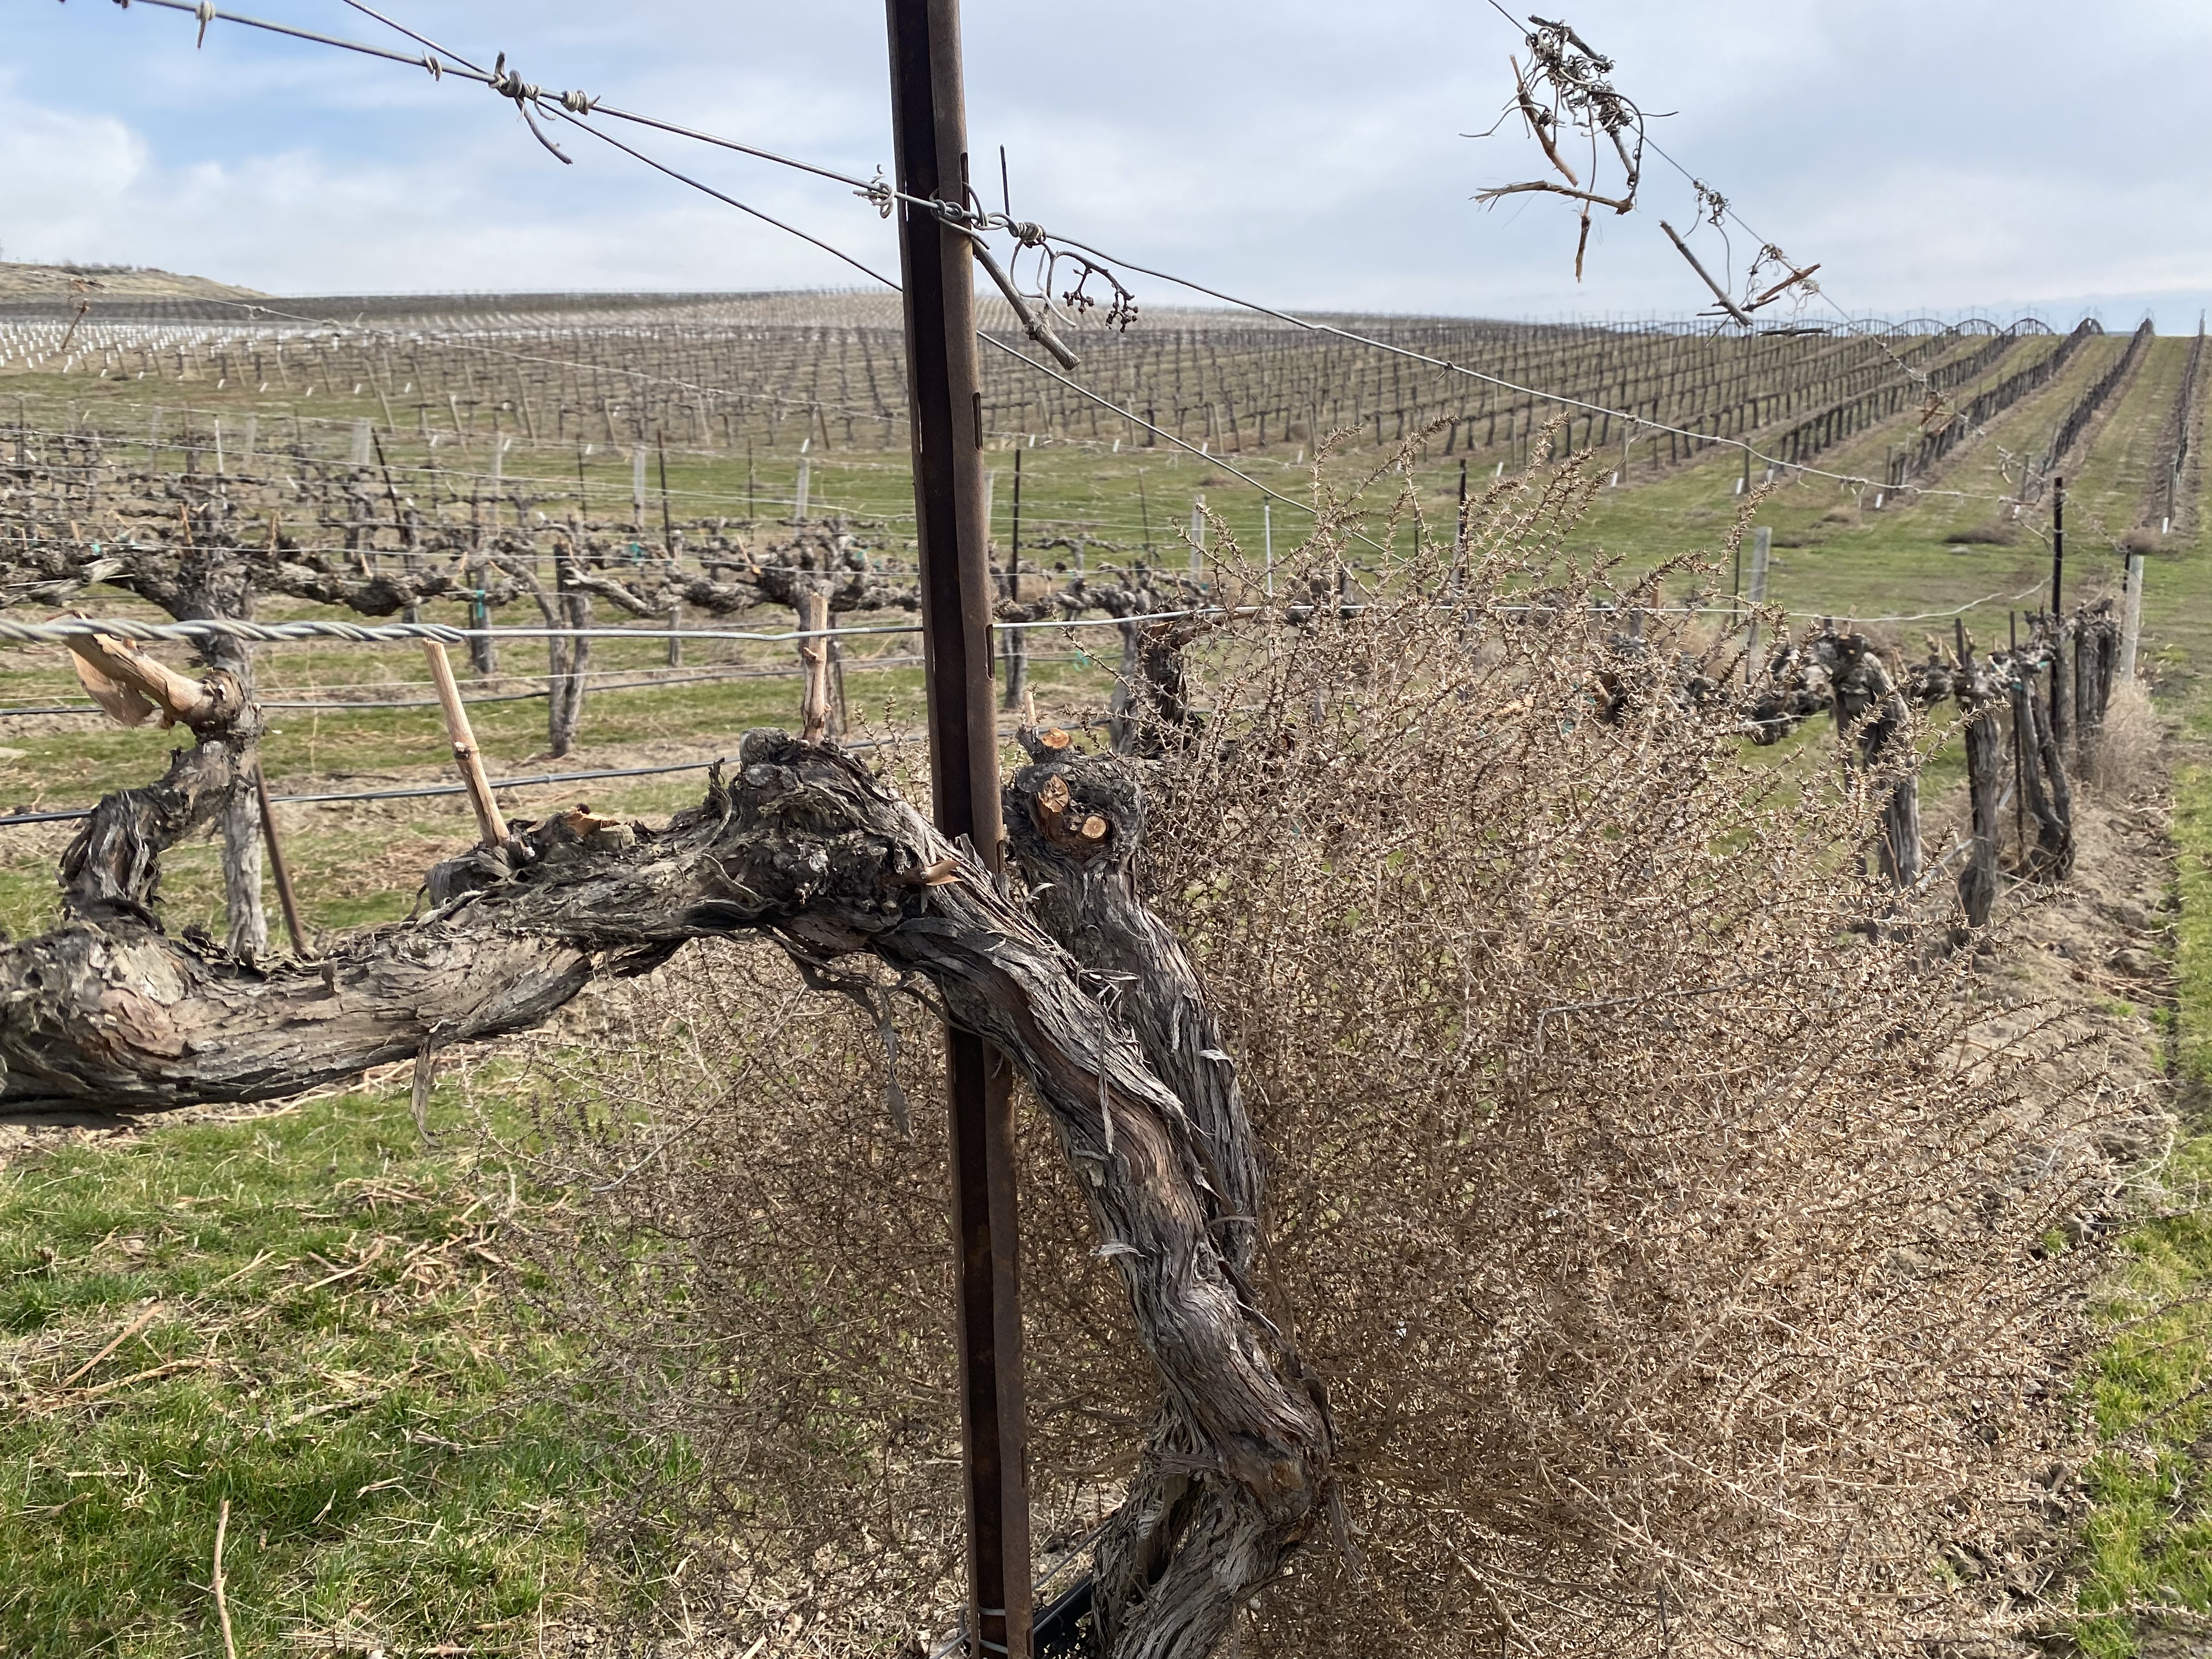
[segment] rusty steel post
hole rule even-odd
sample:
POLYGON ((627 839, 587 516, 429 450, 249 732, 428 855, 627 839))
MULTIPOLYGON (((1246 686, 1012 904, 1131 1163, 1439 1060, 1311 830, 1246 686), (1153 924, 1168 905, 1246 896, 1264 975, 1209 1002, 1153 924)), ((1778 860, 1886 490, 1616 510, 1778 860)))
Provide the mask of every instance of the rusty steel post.
MULTIPOLYGON (((1001 866, 1001 818, 993 677, 992 597, 981 455, 981 399, 975 330, 973 257, 969 238, 928 209, 896 204, 903 290, 935 823, 947 836, 965 836, 994 872, 1001 866)), ((973 1659, 1029 1659, 1032 1617, 1010 1071, 994 1051, 971 1033, 948 1032, 957 1316, 969 1548, 969 1648, 973 1659)), ((887 0, 896 182, 906 195, 964 207, 968 170, 957 0, 887 0)))

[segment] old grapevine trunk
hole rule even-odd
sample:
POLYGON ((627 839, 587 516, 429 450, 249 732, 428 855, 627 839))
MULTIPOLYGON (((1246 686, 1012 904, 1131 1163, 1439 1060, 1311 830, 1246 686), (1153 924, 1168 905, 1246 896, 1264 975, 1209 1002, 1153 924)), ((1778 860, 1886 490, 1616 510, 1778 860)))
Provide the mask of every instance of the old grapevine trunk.
POLYGON ((1965 744, 1972 825, 1971 850, 1957 882, 1962 908, 1970 927, 1986 927, 1998 884, 1998 860, 2002 835, 2001 813, 2004 736, 1996 711, 2003 694, 1990 667, 1969 660, 1961 665, 1960 698, 1967 715, 1965 744))
POLYGON ((105 799, 63 860, 67 922, 46 935, 0 950, 0 1110, 157 1110, 190 1103, 281 1097, 435 1047, 532 1025, 575 994, 594 973, 650 967, 695 937, 763 931, 809 969, 862 953, 929 981, 954 1022, 991 1040, 1029 1079, 1054 1123, 1160 1377, 1163 1400, 1125 1509, 1100 1545, 1097 1620, 1113 1659, 1200 1659, 1311 1530, 1328 1494, 1332 1442, 1321 1389, 1260 1310, 1250 1282, 1261 1213, 1257 1146, 1188 956, 1138 898, 1130 871, 1142 835, 1142 798, 1115 763, 1048 758, 1017 778, 1009 802, 1017 852, 1039 894, 1035 908, 1017 900, 850 756, 765 731, 744 738, 733 777, 714 772, 705 800, 657 830, 556 817, 431 872, 432 911, 418 920, 356 935, 316 964, 256 964, 168 936, 155 917, 160 854, 218 811, 251 740, 254 713, 228 676, 210 676, 191 725, 198 738, 157 785, 105 799))
POLYGON ((1835 716, 1838 730, 1856 741, 1859 765, 1871 774, 1885 774, 1881 837, 1875 848, 1881 869, 1896 888, 1906 890, 1917 884, 1923 866, 1917 768, 1910 763, 1911 708, 1879 654, 1861 636, 1850 635, 1836 641, 1840 671, 1835 677, 1835 716))
POLYGON ((2039 763, 2041 800, 2031 794, 2029 805, 2039 819, 2038 872, 2052 879, 2062 879, 2071 871, 2075 850, 2072 821, 2072 792, 2062 751, 2063 743, 2055 722, 2057 702, 2046 702, 2039 694, 2033 675, 2028 676, 2014 706, 2027 720, 2029 753, 2039 763))
MULTIPOLYGON (((1006 793, 1008 842, 1030 884, 1036 917, 1101 982, 1182 1108, 1174 1125, 1189 1187, 1203 1209, 1201 1261, 1249 1312, 1259 1304, 1250 1281, 1260 1243, 1263 1195, 1262 1163, 1237 1081, 1190 957, 1179 939, 1138 897, 1134 870, 1142 846, 1145 803, 1130 772, 1120 763, 1068 756, 1065 733, 1023 733, 1036 763, 1018 774, 1006 793)), ((1127 1498, 1098 1542, 1094 1618, 1103 1651, 1118 1656, 1209 1653, 1226 1633, 1236 1609, 1276 1575, 1316 1520, 1330 1441, 1323 1390, 1285 1339, 1262 1320, 1274 1366, 1294 1382, 1295 1391, 1271 1395, 1256 1427, 1263 1461, 1241 1479, 1224 1462, 1220 1402, 1180 1392, 1170 1375, 1127 1498)))

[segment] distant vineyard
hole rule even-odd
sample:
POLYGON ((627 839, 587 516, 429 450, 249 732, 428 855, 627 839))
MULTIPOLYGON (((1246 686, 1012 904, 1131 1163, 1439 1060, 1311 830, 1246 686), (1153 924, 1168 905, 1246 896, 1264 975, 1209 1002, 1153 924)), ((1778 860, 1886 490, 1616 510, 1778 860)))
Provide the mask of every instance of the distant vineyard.
MULTIPOLYGON (((995 351, 985 352, 985 424, 1001 441, 1146 447, 1161 441, 1150 427, 1217 454, 1309 447, 1331 434, 1377 447, 1439 424, 1442 453, 1519 463, 1534 431, 1560 407, 1538 391, 1598 406, 1573 416, 1569 435, 1577 446, 1622 446, 1624 465, 1675 464, 1722 440, 1760 436, 1785 462, 1802 462, 1925 393, 1975 380, 2042 325, 1970 325, 1911 333, 1779 333, 1748 337, 1661 325, 1606 327, 1397 319, 1358 320, 1376 337, 1530 390, 1515 391, 1347 341, 1244 316, 1182 312, 1078 337, 1088 397, 995 351)), ((713 450, 902 448, 906 395, 893 307, 874 298, 787 295, 414 302, 288 301, 280 317, 210 303, 145 304, 75 322, 58 307, 0 308, 0 372, 154 381, 313 405, 315 400, 373 401, 387 430, 502 432, 537 443, 674 444, 713 450), (292 319, 343 316, 343 326, 292 319)), ((1017 350, 1028 345, 1008 314, 987 306, 984 323, 1017 350)))

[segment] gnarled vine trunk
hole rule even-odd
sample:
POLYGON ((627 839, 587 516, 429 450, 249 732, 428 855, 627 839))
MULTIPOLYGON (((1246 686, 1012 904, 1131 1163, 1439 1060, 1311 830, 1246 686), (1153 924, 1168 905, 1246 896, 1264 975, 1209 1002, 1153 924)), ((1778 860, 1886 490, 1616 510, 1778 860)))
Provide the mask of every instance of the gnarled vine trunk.
POLYGON ((1998 860, 2002 837, 2001 807, 2004 738, 1996 708, 2003 694, 1990 665, 1975 664, 1970 658, 1961 665, 1957 690, 1966 714, 1964 741, 1969 791, 1972 839, 1966 862, 1957 880, 1961 905, 1969 927, 1980 929, 1988 924, 1998 884, 1998 860))
MULTIPOLYGON (((1204 1205, 1206 1236, 1216 1268, 1245 1310, 1259 1307, 1252 1281, 1263 1221, 1263 1174, 1256 1139, 1194 966, 1181 941, 1137 896, 1135 870, 1144 831, 1144 798, 1126 765, 1066 754, 1064 733, 1023 733, 1035 763, 1014 778, 1005 804, 1009 844, 1032 890, 1036 918, 1091 973, 1140 1042, 1148 1063, 1179 1100, 1187 1178, 1204 1205)), ((1093 1617, 1103 1651, 1115 1656, 1208 1654, 1226 1633, 1236 1610, 1277 1574, 1317 1518, 1331 1440, 1322 1390, 1287 1340, 1263 1321, 1273 1366, 1291 1379, 1295 1390, 1249 1407, 1261 1413, 1251 1431, 1267 1449, 1265 1480, 1234 1479, 1229 1468, 1208 1466, 1227 1426, 1204 1398, 1179 1394, 1170 1376, 1127 1499, 1098 1541, 1093 1617)))
POLYGON ((1870 773, 1890 772, 1881 817, 1881 833, 1876 847, 1879 866, 1897 890, 1908 890, 1919 883, 1922 869, 1922 840, 1917 769, 1906 750, 1910 737, 1911 708, 1876 650, 1862 636, 1850 635, 1832 641, 1839 662, 1834 678, 1834 712, 1838 730, 1855 738, 1858 763, 1870 773))
POLYGON ((732 777, 716 768, 701 805, 625 836, 574 813, 520 827, 501 848, 469 854, 430 872, 434 908, 419 919, 353 935, 314 964, 258 964, 168 936, 156 917, 160 854, 217 811, 246 765, 258 720, 228 673, 203 682, 190 723, 198 739, 158 784, 104 799, 62 861, 68 921, 40 938, 0 948, 0 1109, 156 1110, 197 1103, 281 1098, 423 1050, 533 1025, 576 994, 593 975, 656 966, 690 939, 744 931, 766 932, 809 970, 860 953, 927 980, 955 1024, 994 1042, 1030 1081, 1051 1119, 1159 1375, 1163 1399, 1126 1504, 1099 1544, 1096 1622, 1112 1659, 1199 1659, 1218 1645, 1243 1602, 1279 1571, 1328 1504, 1333 1442, 1320 1387, 1259 1307, 1251 1279, 1261 1223, 1260 1153, 1188 954, 1137 896, 1133 873, 1144 827, 1141 794, 1116 763, 1048 758, 1023 771, 1009 794, 1015 849, 1038 895, 1021 902, 850 756, 770 731, 747 734, 732 777))

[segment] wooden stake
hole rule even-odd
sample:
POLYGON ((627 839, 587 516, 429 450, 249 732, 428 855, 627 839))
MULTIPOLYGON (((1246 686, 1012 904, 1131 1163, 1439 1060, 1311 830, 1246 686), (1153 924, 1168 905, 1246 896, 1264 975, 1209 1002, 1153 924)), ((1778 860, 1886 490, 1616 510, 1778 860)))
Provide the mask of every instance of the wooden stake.
MULTIPOLYGON (((2018 705, 2014 702, 2011 723, 2015 784, 2014 792, 2016 838, 2021 867, 2025 867, 2028 855, 2025 823, 2027 787, 2024 775, 2027 761, 2022 726, 2018 715, 2018 705)), ((2018 635, 2016 611, 2008 611, 2008 672, 2017 672, 2018 635)))
POLYGON ((496 804, 474 738, 472 730, 444 647, 435 641, 423 641, 454 755, 477 817, 484 847, 496 847, 507 839, 507 830, 496 804))
POLYGON ((656 427, 655 438, 661 508, 664 532, 664 552, 672 565, 676 557, 667 471, 665 460, 665 432, 656 427))
POLYGON ((830 626, 830 601, 827 594, 811 592, 800 595, 798 611, 802 631, 813 636, 803 638, 798 643, 799 654, 805 670, 801 714, 803 741, 819 744, 830 735, 831 721, 828 667, 830 640, 821 632, 830 626))
POLYGON ((308 938, 301 918, 296 898, 274 819, 272 803, 258 758, 254 763, 253 775, 264 836, 287 929, 295 954, 304 959, 310 954, 308 938))

